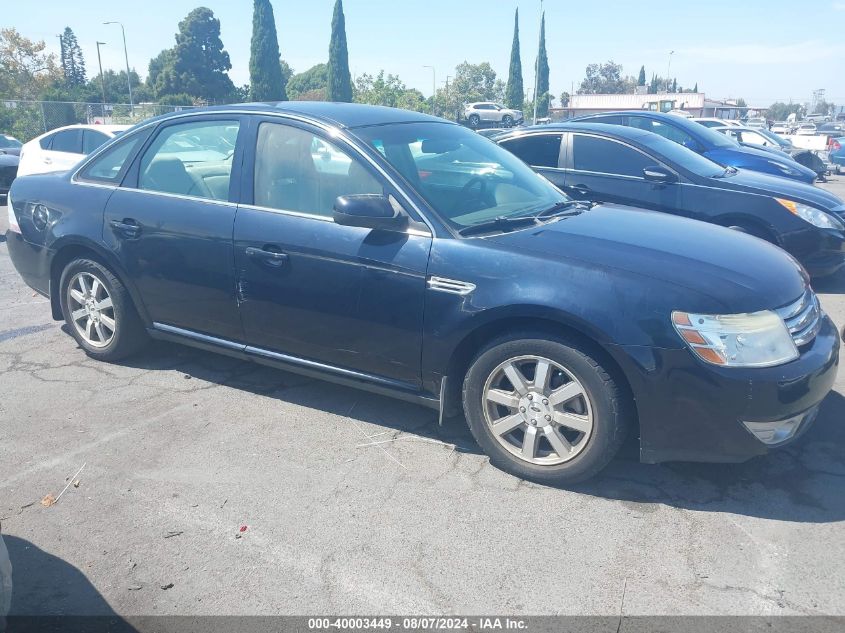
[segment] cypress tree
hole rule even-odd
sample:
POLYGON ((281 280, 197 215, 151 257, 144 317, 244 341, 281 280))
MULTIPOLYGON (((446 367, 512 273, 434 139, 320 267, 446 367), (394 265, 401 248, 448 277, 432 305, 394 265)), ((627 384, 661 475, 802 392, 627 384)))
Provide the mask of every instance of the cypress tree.
POLYGON ((698 86, 697 81, 696 83, 693 90, 694 93, 698 93, 698 86))
POLYGON ((639 71, 638 85, 641 86, 645 86, 646 84, 646 75, 644 66, 641 66, 640 73, 639 71))
POLYGON ((254 6, 250 61, 249 65, 250 77, 250 101, 283 101, 287 100, 284 80, 282 74, 278 41, 273 9, 270 0, 254 0, 254 6))
POLYGON ((549 106, 549 66, 546 47, 545 32, 545 15, 543 12, 541 22, 540 42, 539 47, 537 66, 537 95, 539 95, 539 99, 537 107, 537 114, 538 118, 544 118, 548 116, 549 106))
POLYGON ((330 44, 328 68, 328 100, 336 102, 352 102, 353 97, 351 76, 349 68, 347 42, 345 28, 345 18, 342 5, 342 0, 336 0, 332 21, 332 28, 330 44))
POLYGON ((510 62, 509 75, 505 95, 505 105, 510 108, 521 109, 525 98, 521 63, 519 33, 519 17, 517 8, 515 14, 514 31, 510 62))
POLYGON ((71 87, 79 87, 85 85, 86 81, 86 74, 84 60, 81 48, 74 33, 70 27, 66 27, 60 38, 61 42, 61 65, 67 85, 71 87))

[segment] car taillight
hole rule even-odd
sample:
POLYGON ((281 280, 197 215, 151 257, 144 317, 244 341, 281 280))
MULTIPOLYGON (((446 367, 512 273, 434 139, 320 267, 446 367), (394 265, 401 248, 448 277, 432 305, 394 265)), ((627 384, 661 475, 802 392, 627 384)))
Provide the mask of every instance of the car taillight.
POLYGON ((841 149, 841 145, 838 141, 834 139, 830 139, 829 146, 829 150, 832 151, 836 151, 841 149))
POLYGON ((21 234, 21 230, 15 215, 12 200, 10 192, 7 196, 8 222, 10 232, 21 234))

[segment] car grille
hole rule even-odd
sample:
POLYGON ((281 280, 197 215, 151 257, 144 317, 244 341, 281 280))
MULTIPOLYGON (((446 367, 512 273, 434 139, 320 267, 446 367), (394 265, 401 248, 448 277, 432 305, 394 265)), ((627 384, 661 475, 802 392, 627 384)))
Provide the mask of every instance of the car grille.
POLYGON ((813 341, 821 326, 822 315, 818 299, 813 291, 809 287, 802 297, 793 303, 776 311, 782 317, 797 347, 806 345, 813 341))

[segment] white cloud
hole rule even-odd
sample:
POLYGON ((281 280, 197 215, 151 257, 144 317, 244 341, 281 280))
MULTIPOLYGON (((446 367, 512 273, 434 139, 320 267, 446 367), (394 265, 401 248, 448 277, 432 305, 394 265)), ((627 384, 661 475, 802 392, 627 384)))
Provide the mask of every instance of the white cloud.
MULTIPOLYGON (((676 55, 683 55, 685 63, 709 62, 714 63, 757 65, 784 64, 803 64, 819 61, 845 58, 845 44, 831 44, 817 40, 811 40, 784 45, 754 44, 745 44, 711 47, 694 47, 677 50, 676 55)), ((841 2, 842 7, 845 11, 845 2, 841 2)))

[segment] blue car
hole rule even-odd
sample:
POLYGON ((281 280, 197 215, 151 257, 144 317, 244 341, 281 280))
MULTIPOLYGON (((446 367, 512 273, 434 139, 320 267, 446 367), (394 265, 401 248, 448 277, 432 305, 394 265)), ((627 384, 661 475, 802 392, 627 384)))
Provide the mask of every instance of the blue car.
POLYGON ((837 171, 841 172, 843 167, 845 167, 845 137, 830 139, 828 158, 830 162, 837 167, 837 171))
POLYGON ((743 146, 722 134, 700 124, 679 116, 648 111, 622 111, 617 112, 588 115, 572 119, 572 121, 587 121, 633 127, 656 133, 684 146, 723 166, 756 171, 785 177, 812 184, 817 178, 817 173, 792 159, 769 151, 743 146))
POLYGON ((599 472, 619 449, 628 432, 638 438, 642 461, 690 460, 741 461, 791 442, 810 426, 834 382, 839 362, 839 331, 821 309, 802 267, 781 249, 743 233, 684 218, 610 204, 591 206, 572 200, 508 151, 456 123, 409 111, 353 104, 289 102, 219 107, 169 115, 140 124, 102 147, 68 173, 23 176, 12 183, 6 239, 11 260, 25 282, 48 298, 53 318, 63 320, 82 351, 108 363, 142 350, 149 338, 190 345, 431 406, 443 418, 462 410, 473 435, 494 464, 518 476, 554 485, 570 484, 599 472))

